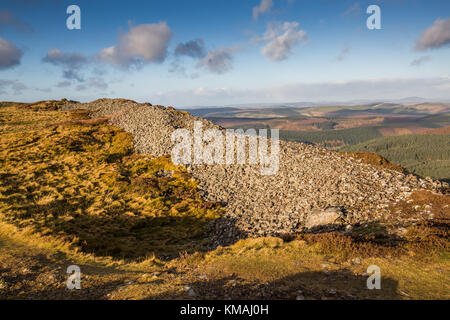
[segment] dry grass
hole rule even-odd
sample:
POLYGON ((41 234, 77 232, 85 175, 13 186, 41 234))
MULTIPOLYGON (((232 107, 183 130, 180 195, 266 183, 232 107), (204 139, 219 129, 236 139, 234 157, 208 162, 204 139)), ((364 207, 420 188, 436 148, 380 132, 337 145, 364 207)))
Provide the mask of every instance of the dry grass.
POLYGON ((202 238, 209 220, 217 218, 220 210, 217 205, 205 206, 196 191, 197 183, 191 180, 182 167, 173 166, 167 158, 154 158, 132 155, 132 137, 118 128, 107 125, 103 119, 95 120, 83 119, 84 112, 65 113, 32 107, 8 107, 1 110, 3 116, 8 116, 0 137, 0 207, 2 218, 21 227, 31 227, 41 235, 56 235, 65 241, 74 242, 85 252, 120 258, 138 258, 154 253, 167 256, 177 255, 179 251, 200 250, 208 240, 202 238))
POLYGON ((365 152, 343 152, 340 154, 342 154, 349 157, 360 160, 364 163, 372 165, 377 168, 383 169, 387 169, 396 171, 401 172, 405 172, 405 169, 403 168, 399 165, 391 163, 386 159, 378 154, 365 152))

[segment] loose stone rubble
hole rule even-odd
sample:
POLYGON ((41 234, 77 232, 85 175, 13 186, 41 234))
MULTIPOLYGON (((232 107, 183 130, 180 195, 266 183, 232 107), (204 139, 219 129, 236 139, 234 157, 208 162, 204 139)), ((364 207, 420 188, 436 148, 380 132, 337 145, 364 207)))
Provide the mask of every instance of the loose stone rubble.
MULTIPOLYGON (((389 205, 405 199, 415 190, 426 189, 438 192, 444 187, 443 183, 429 179, 424 179, 394 171, 382 170, 343 155, 316 146, 299 143, 280 141, 279 171, 275 175, 261 176, 260 165, 188 165, 187 169, 199 183, 199 187, 205 200, 224 203, 225 215, 212 225, 213 231, 212 236, 217 244, 228 244, 240 238, 275 235, 297 232, 309 228, 336 223, 344 225, 377 221, 387 217, 389 205)), ((64 109, 90 109, 92 117, 109 116, 111 124, 122 128, 133 135, 136 152, 157 156, 170 155, 174 144, 171 140, 171 134, 175 129, 182 128, 193 130, 194 121, 202 121, 204 128, 221 128, 206 120, 174 109, 170 107, 154 106, 148 103, 140 104, 130 100, 114 99, 101 99, 89 103, 66 105, 64 109)))

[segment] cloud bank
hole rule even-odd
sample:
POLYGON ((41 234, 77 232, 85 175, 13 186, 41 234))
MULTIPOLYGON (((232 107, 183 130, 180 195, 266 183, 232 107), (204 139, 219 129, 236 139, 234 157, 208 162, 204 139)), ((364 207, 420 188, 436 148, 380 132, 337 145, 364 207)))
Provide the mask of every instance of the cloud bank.
POLYGON ((348 101, 362 99, 399 99, 411 96, 420 96, 425 98, 442 99, 450 99, 450 77, 437 77, 435 78, 400 78, 378 79, 364 79, 348 81, 309 83, 296 83, 258 88, 248 89, 224 87, 218 88, 201 87, 193 90, 182 90, 159 93, 146 98, 153 102, 166 105, 185 106, 218 105, 270 102, 279 103, 309 101, 315 102, 332 101, 348 101))

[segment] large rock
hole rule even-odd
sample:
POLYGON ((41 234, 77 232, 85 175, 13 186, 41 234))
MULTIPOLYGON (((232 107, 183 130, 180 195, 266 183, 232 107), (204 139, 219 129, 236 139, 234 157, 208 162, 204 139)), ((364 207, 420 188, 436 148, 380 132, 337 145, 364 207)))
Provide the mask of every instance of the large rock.
POLYGON ((310 213, 307 217, 305 223, 305 227, 310 229, 317 227, 334 225, 342 223, 344 216, 344 211, 342 207, 330 207, 323 210, 315 210, 310 213))

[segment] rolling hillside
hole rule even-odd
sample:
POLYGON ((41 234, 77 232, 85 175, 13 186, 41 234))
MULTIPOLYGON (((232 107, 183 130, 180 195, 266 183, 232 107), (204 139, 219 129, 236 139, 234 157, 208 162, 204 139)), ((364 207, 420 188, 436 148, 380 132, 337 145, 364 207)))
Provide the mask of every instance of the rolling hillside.
MULTIPOLYGON (((358 188, 367 188, 368 179, 376 174, 372 188, 385 183, 398 191, 400 186, 413 192, 386 208, 389 219, 368 223, 353 223, 336 230, 332 229, 319 233, 299 232, 242 239, 226 246, 211 246, 211 222, 224 219, 223 207, 216 202, 205 201, 200 194, 200 184, 182 167, 173 165, 168 158, 135 153, 132 136, 116 126, 112 126, 104 114, 90 118, 89 107, 97 113, 131 105, 135 113, 147 111, 153 120, 160 113, 176 116, 173 110, 125 100, 99 100, 89 104, 77 104, 65 100, 40 102, 33 104, 0 104, 0 269, 0 299, 286 299, 309 300, 346 299, 448 299, 448 218, 450 211, 446 195, 408 188, 415 183, 413 177, 408 177, 386 165, 370 166, 363 159, 337 154, 311 153, 294 151, 293 155, 302 156, 306 171, 301 176, 307 187, 319 174, 315 174, 309 179, 305 178, 314 163, 321 166, 326 178, 339 171, 343 189, 352 181, 361 182, 355 174, 367 172, 365 183, 358 184, 358 188), (366 290, 367 270, 368 265, 378 265, 383 271, 382 290, 366 290), (67 266, 79 265, 82 271, 81 290, 67 290, 67 266), (403 176, 401 185, 392 185, 391 181, 403 176), (67 105, 75 105, 68 111, 63 111, 67 105), (430 215, 435 219, 419 220, 430 215)), ((387 186, 379 192, 366 191, 367 198, 376 194, 380 198, 387 186)), ((324 192, 333 189, 330 179, 324 192)), ((231 228, 227 225, 220 233, 227 234, 231 228)), ((317 187, 305 196, 317 194, 317 187)))

